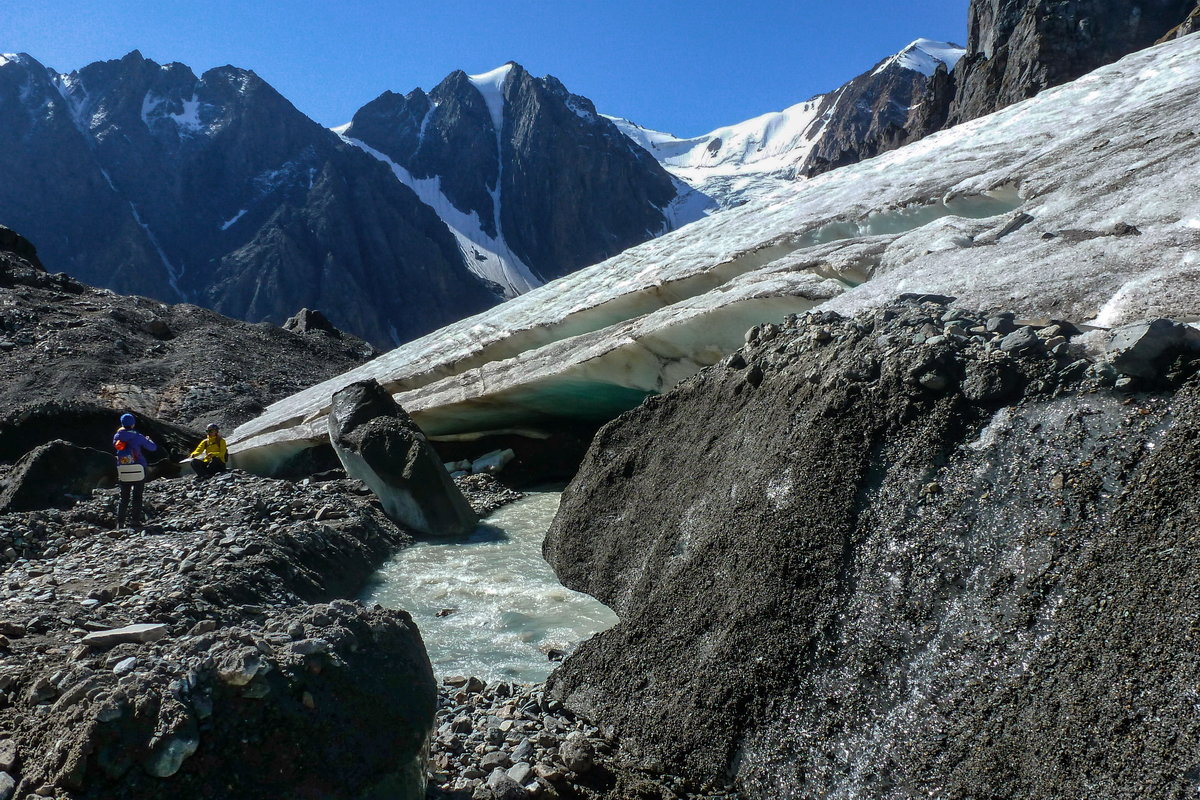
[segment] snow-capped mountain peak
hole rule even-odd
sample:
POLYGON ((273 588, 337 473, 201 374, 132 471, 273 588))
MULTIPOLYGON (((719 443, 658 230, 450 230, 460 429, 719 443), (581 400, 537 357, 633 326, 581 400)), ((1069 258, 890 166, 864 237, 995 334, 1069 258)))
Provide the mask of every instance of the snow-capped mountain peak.
POLYGON ((933 76, 939 64, 944 64, 951 71, 965 52, 964 48, 952 43, 923 38, 919 38, 894 55, 886 59, 874 70, 873 75, 881 72, 893 65, 918 72, 928 77, 933 76))
POLYGON ((503 96, 504 86, 515 64, 511 61, 495 69, 481 74, 468 76, 469 81, 473 84, 483 97, 490 113, 495 128, 498 132, 502 126, 504 101, 503 96))
POLYGON ((951 70, 965 51, 955 44, 920 38, 881 62, 873 71, 861 75, 833 91, 776 112, 772 112, 692 138, 682 138, 645 128, 629 120, 609 117, 625 135, 656 157, 671 174, 725 206, 734 206, 794 180, 873 155, 902 143, 905 138, 895 132, 908 130, 910 111, 916 108, 940 64, 951 70))

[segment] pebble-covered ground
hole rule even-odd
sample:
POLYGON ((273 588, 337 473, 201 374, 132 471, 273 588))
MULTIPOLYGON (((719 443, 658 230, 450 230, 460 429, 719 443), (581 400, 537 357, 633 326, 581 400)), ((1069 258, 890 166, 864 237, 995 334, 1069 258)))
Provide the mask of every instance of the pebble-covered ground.
POLYGON ((429 798, 486 800, 520 800, 527 798, 640 798, 647 800, 737 799, 738 794, 728 787, 693 787, 676 776, 643 773, 622 760, 618 744, 593 725, 564 708, 561 703, 546 696, 543 685, 502 682, 487 683, 475 677, 454 676, 442 679, 429 771, 429 798))
MULTIPOLYGON (((387 519, 359 481, 271 480, 234 471, 202 483, 189 478, 152 480, 146 487, 147 520, 141 530, 114 530, 116 490, 100 490, 70 509, 0 514, 0 798, 97 798, 116 776, 133 781, 140 797, 185 790, 171 781, 192 781, 182 766, 199 740, 210 746, 212 705, 283 693, 296 696, 297 708, 321 711, 346 691, 323 694, 310 673, 315 659, 352 659, 361 642, 387 630, 394 645, 412 632, 407 617, 335 598, 352 595, 382 560, 412 538, 387 519), (86 735, 89 720, 122 717, 146 735, 106 744, 86 735), (99 777, 88 749, 118 748, 141 770, 120 761, 99 777), (106 631, 137 626, 111 642, 106 631)), ((689 793, 676 778, 643 775, 622 764, 616 743, 545 695, 541 684, 492 683, 466 677, 445 679, 437 690, 437 717, 427 765, 430 798, 672 798, 733 796, 717 793, 689 793)), ((482 515, 522 496, 484 474, 459 479, 459 486, 482 515)), ((240 797, 266 797, 253 787, 239 786, 240 797)))

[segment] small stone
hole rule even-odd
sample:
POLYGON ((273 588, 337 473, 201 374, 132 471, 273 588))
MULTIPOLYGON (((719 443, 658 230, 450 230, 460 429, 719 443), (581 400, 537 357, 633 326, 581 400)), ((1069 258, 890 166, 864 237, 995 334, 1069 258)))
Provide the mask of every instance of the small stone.
POLYGON ((594 750, 591 744, 582 733, 577 731, 570 734, 559 748, 559 756, 565 766, 570 770, 577 773, 584 773, 591 769, 594 764, 594 750))
POLYGON ((512 762, 510 756, 502 750, 497 750, 486 754, 480 759, 479 764, 482 769, 489 770, 496 768, 506 768, 510 766, 512 762))
POLYGON ((171 737, 157 747, 152 757, 145 765, 146 772, 154 777, 165 778, 174 775, 179 769, 187 758, 194 754, 198 748, 199 742, 197 738, 171 737))
MULTIPOLYGON (((514 762, 529 761, 532 759, 535 749, 533 744, 528 738, 524 738, 512 752, 512 758, 514 762)), ((526 781, 518 781, 523 784, 526 781)))
POLYGON ((90 633, 83 638, 82 643, 91 647, 104 648, 123 643, 146 643, 158 641, 168 634, 168 628, 165 624, 144 623, 90 633))
POLYGON ((133 671, 137 662, 137 658, 131 656, 119 661, 113 668, 113 673, 119 676, 127 674, 133 671))
POLYGON ((510 777, 504 769, 497 768, 488 776, 486 784, 496 800, 524 800, 528 795, 525 789, 510 777))
POLYGON ((0 741, 0 771, 7 772, 11 772, 15 767, 17 763, 17 750, 15 741, 11 740, 0 741))
POLYGON ((1116 380, 1114 386, 1117 390, 1125 392, 1132 392, 1136 390, 1137 380, 1130 376, 1122 376, 1116 380))
POLYGON ((564 778, 564 774, 562 770, 556 766, 545 762, 539 762, 533 766, 533 771, 536 776, 552 783, 556 783, 560 781, 564 778))
POLYGON ((949 384, 947 377, 941 373, 933 372, 927 372, 918 377, 918 382, 922 387, 931 391, 943 391, 949 384))
POLYGON ((329 648, 329 643, 322 639, 304 639, 299 641, 293 642, 288 645, 292 652, 298 655, 305 656, 313 655, 328 652, 329 648))
POLYGON ((1018 352, 1039 346, 1041 342, 1034 328, 1030 326, 1025 326, 1004 336, 1000 343, 1000 349, 1004 352, 1018 352))
POLYGON ((523 786, 528 783, 533 776, 532 766, 525 762, 518 762, 508 769, 507 773, 510 778, 518 784, 523 786))
POLYGON ((1006 335, 1016 330, 1012 315, 999 315, 988 319, 985 324, 986 331, 992 333, 1000 335, 1006 335))

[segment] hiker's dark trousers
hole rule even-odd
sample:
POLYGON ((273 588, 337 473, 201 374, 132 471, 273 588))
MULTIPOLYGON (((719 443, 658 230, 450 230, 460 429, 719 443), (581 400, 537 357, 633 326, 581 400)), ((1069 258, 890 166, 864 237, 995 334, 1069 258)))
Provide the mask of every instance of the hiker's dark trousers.
POLYGON ((117 512, 117 528, 125 528, 127 523, 132 526, 141 525, 143 513, 143 496, 145 480, 134 482, 120 482, 120 495, 117 512))
POLYGON ((225 471, 226 467, 225 462, 218 458, 214 457, 207 461, 193 461, 192 466, 197 476, 197 479, 204 479, 225 471))

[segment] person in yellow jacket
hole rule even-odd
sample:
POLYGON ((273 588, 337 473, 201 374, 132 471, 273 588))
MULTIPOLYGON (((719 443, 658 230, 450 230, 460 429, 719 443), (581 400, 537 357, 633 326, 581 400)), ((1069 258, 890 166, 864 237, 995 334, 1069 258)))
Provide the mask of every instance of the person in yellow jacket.
POLYGON ((207 425, 206 436, 191 453, 192 466, 199 481, 226 470, 226 463, 228 459, 228 452, 226 441, 219 435, 219 426, 214 423, 207 425))

